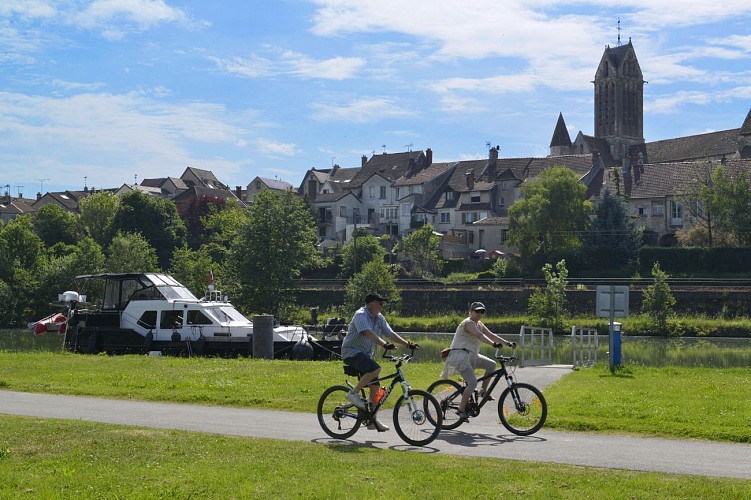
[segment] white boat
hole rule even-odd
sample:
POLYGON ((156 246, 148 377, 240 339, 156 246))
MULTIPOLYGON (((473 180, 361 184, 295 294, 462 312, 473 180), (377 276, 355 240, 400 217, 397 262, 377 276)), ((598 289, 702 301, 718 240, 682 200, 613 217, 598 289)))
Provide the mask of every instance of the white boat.
MULTIPOLYGON (((227 297, 210 286, 205 298, 199 299, 184 286, 166 273, 106 273, 77 276, 75 280, 77 291, 67 291, 59 296, 59 302, 65 306, 67 325, 65 333, 65 348, 75 352, 94 353, 159 352, 197 354, 238 354, 253 355, 253 322, 240 313, 229 301, 227 297)), ((337 349, 336 345, 324 345, 309 335, 302 326, 274 325, 273 330, 274 357, 294 356, 293 350, 304 343, 312 358, 314 349, 321 350, 315 357, 328 357, 324 353, 337 349)))

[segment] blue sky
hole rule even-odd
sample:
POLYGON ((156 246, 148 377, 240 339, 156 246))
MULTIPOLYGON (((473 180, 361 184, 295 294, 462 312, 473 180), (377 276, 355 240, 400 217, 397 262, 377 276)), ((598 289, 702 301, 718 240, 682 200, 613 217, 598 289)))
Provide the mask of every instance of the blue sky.
POLYGON ((645 79, 644 135, 647 141, 739 127, 751 107, 751 2, 747 0, 643 0, 639 1, 533 0, 1 0, 0 5, 0 185, 11 185, 11 193, 34 197, 38 191, 115 187, 153 177, 180 176, 187 166, 211 170, 228 186, 246 185, 256 176, 282 179, 298 187, 308 168, 359 167, 361 156, 432 148, 435 162, 486 158, 488 142, 501 147, 501 157, 546 156, 559 112, 563 112, 572 140, 578 131, 593 134, 593 90, 591 82, 606 45, 618 45, 617 19, 622 43, 632 39, 645 79))

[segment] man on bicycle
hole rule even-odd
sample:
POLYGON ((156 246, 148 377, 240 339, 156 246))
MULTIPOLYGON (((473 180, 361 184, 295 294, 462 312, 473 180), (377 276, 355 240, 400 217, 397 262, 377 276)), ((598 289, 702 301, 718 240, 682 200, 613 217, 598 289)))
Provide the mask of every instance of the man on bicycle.
MULTIPOLYGON (((371 406, 380 387, 380 382, 370 383, 377 379, 380 373, 381 367, 374 359, 376 346, 381 346, 387 349, 395 349, 394 344, 384 340, 382 336, 411 349, 418 346, 405 340, 392 330, 382 313, 383 307, 387 299, 376 293, 366 295, 364 301, 365 305, 355 312, 342 343, 342 356, 344 363, 355 368, 360 375, 357 385, 346 395, 347 399, 357 407, 363 410, 367 410, 366 401, 358 395, 367 384, 370 388, 369 399, 371 406)), ((390 429, 382 423, 373 415, 372 421, 368 428, 382 433, 390 429)))

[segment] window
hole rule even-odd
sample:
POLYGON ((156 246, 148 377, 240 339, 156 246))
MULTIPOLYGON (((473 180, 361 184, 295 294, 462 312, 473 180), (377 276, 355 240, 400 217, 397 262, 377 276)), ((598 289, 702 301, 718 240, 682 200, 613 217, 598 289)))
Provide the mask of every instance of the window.
POLYGON ((346 206, 340 206, 340 217, 347 217, 347 210, 346 206))
POLYGON ((167 311, 162 311, 161 318, 160 328, 165 329, 171 329, 182 328, 183 323, 182 310, 169 310, 167 311))
POLYGON ((188 310, 187 317, 188 325, 208 325, 212 324, 212 320, 202 312, 198 310, 188 310))
POLYGON ((671 215, 671 225, 682 225, 682 204, 675 201, 670 201, 671 215))
POLYGON ((386 186, 380 186, 380 190, 379 197, 381 199, 386 199, 386 186))
POLYGON ((501 197, 499 200, 499 206, 501 207, 505 207, 505 198, 501 197))
POLYGON ((411 209, 411 204, 405 203, 403 204, 402 205, 402 215, 406 216, 410 215, 411 209))
POLYGON ((369 186, 368 188, 369 198, 373 199, 374 197, 375 199, 374 189, 376 188, 373 186, 369 186))
POLYGON ((503 190, 507 190, 508 188, 508 181, 502 181, 501 185, 501 189, 503 190))
POLYGON ((638 215, 641 216, 645 216, 646 214, 646 209, 643 207, 639 207, 638 210, 638 215))
POLYGON ((508 241, 509 232, 508 229, 502 229, 501 232, 501 243, 504 244, 508 241))
POLYGON ((450 212, 441 212, 440 217, 441 217, 440 220, 441 223, 450 223, 450 212))
POLYGON ((663 215, 664 211, 664 205, 660 204, 653 204, 652 207, 652 215, 655 216, 659 216, 663 215))
POLYGON ((446 201, 451 201, 455 199, 456 197, 456 192, 452 191, 446 191, 445 196, 446 201))
POLYGON ((259 190, 261 189, 262 183, 260 181, 256 181, 256 189, 259 190))
POLYGON ((401 188, 396 188, 396 199, 398 200, 401 196, 401 188))
POLYGON ((145 311, 137 321, 138 325, 148 329, 152 329, 156 328, 157 312, 155 311, 145 311))
POLYGON ((471 203, 479 203, 481 200, 481 196, 479 195, 472 195, 470 198, 471 203))

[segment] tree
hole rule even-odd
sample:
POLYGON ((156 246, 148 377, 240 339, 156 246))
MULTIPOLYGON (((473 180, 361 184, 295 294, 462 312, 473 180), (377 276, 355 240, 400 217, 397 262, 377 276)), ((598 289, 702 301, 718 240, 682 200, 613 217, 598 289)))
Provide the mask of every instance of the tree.
POLYGON ((79 221, 79 225, 82 233, 92 238, 102 247, 106 247, 109 243, 112 236, 112 225, 119 206, 119 199, 111 193, 106 191, 103 191, 92 194, 80 201, 79 208, 80 212, 79 221))
POLYGON ((555 166, 543 171, 536 179, 522 185, 521 192, 522 198, 511 206, 509 213, 509 223, 510 243, 518 248, 524 258, 538 252, 547 253, 552 251, 579 247, 581 243, 580 234, 588 228, 591 203, 585 200, 586 188, 578 179, 573 171, 564 167, 555 166))
POLYGON ((186 247, 175 249, 173 255, 171 273, 177 280, 188 288, 192 293, 198 297, 203 297, 207 289, 209 272, 211 272, 214 278, 214 282, 217 286, 222 282, 220 269, 220 265, 212 260, 209 250, 202 247, 196 251, 186 247))
POLYGON ((542 268, 547 284, 545 289, 536 289, 529 298, 528 312, 535 322, 546 328, 551 328, 556 332, 563 332, 564 326, 566 297, 565 290, 567 283, 568 271, 565 265, 565 260, 560 260, 556 266, 556 272, 550 263, 546 263, 542 268))
POLYGON ((667 318, 671 315, 676 302, 674 297, 667 282, 668 276, 660 267, 659 262, 655 262, 651 272, 655 282, 644 290, 642 302, 642 307, 645 313, 649 315, 655 326, 660 332, 665 332, 667 323, 667 318))
POLYGON ((636 258, 641 244, 642 236, 635 223, 630 217, 626 208, 621 200, 617 197, 612 195, 609 190, 606 190, 595 206, 595 217, 590 230, 584 239, 588 251, 607 252, 609 264, 619 264, 623 265, 636 258))
POLYGON ((126 233, 140 233, 156 252, 160 268, 167 269, 174 249, 181 247, 186 243, 186 227, 177 212, 175 204, 168 200, 155 197, 139 191, 135 191, 123 195, 112 225, 112 231, 126 233))
POLYGON ((342 248, 342 269, 340 276, 344 278, 352 276, 355 272, 355 263, 360 270, 367 263, 373 260, 380 260, 382 263, 387 252, 378 239, 373 235, 359 229, 357 234, 348 242, 342 248))
POLYGON ((158 258, 155 249, 149 245, 148 241, 139 233, 123 233, 119 232, 112 240, 107 249, 107 253, 105 266, 107 271, 115 273, 142 272, 159 272, 158 258))
POLYGON ((10 221, 5 225, 0 225, 0 291, 4 291, 0 320, 7 326, 18 326, 24 324, 34 318, 34 310, 35 298, 39 288, 38 277, 47 257, 44 245, 41 239, 33 230, 30 216, 19 216, 10 221))
POLYGON ((180 214, 187 228, 189 243, 191 247, 195 249, 205 242, 206 233, 204 223, 207 216, 222 211, 226 205, 226 200, 215 196, 204 196, 193 198, 186 208, 184 212, 180 214))
POLYGON ((248 210, 247 221, 240 229, 237 241, 232 250, 243 300, 253 312, 272 314, 278 317, 281 311, 294 303, 296 286, 295 279, 300 276, 301 270, 314 264, 319 258, 316 247, 318 238, 313 214, 306 202, 290 191, 278 192, 270 190, 264 190, 256 195, 254 203, 248 210))
POLYGON ((386 305, 389 311, 398 312, 401 303, 401 299, 396 284, 396 271, 381 260, 372 260, 363 266, 361 271, 350 278, 346 286, 345 293, 345 307, 353 313, 357 309, 363 305, 363 300, 366 295, 372 293, 377 293, 389 299, 386 305))
POLYGON ((406 237, 403 242, 405 254, 413 260, 415 264, 414 271, 419 276, 429 276, 440 272, 440 264, 441 260, 440 251, 440 245, 441 237, 436 234, 434 229, 431 225, 427 224, 413 232, 406 237))
POLYGON ((35 232, 36 232, 48 248, 57 243, 63 243, 69 245, 74 244, 78 239, 77 230, 78 222, 76 216, 55 204, 50 203, 41 207, 34 215, 33 223, 35 232))
POLYGON ((734 175, 727 175, 721 165, 714 171, 712 180, 716 191, 715 204, 713 208, 718 215, 720 229, 728 232, 733 235, 736 245, 744 247, 751 246, 751 182, 747 172, 740 170, 734 175))

